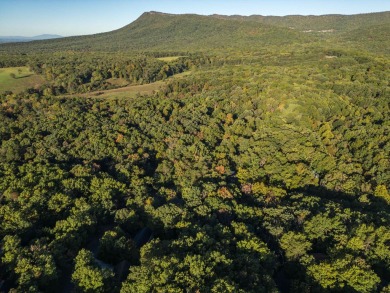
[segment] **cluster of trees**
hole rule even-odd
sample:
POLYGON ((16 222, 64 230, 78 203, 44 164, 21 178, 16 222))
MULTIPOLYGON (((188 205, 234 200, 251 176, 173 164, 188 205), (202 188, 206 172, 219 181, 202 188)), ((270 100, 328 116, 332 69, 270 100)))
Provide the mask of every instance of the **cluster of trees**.
POLYGON ((32 71, 43 76, 47 82, 45 86, 40 89, 45 96, 64 94, 84 93, 94 90, 102 90, 130 84, 136 84, 151 83, 159 80, 163 80, 173 75, 190 69, 190 68, 204 64, 205 61, 202 55, 192 54, 185 57, 172 58, 172 61, 166 62, 154 57, 148 56, 131 57, 119 54, 115 55, 111 54, 93 53, 75 53, 69 52, 55 54, 49 58, 46 56, 32 55, 27 63, 32 71))
POLYGON ((25 54, 16 54, 0 53, 0 68, 10 67, 14 67, 25 66, 28 61, 28 56, 25 54))
POLYGON ((389 163, 390 143, 388 137, 390 111, 388 102, 390 73, 387 58, 349 51, 301 51, 293 52, 260 52, 180 58, 169 63, 150 58, 128 59, 118 56, 103 58, 67 55, 30 63, 34 70, 68 91, 84 91, 85 84, 101 86, 112 77, 127 79, 131 82, 150 82, 163 77, 160 72, 179 72, 194 65, 208 65, 181 79, 171 79, 155 94, 134 99, 103 99, 61 98, 42 90, 2 95, 0 109, 0 226, 1 250, 0 280, 4 281, 1 290, 13 289, 24 292, 47 292, 76 289, 85 292, 249 292, 306 291, 387 292, 390 288, 390 226, 389 163), (66 79, 82 79, 78 88, 70 89, 66 79))

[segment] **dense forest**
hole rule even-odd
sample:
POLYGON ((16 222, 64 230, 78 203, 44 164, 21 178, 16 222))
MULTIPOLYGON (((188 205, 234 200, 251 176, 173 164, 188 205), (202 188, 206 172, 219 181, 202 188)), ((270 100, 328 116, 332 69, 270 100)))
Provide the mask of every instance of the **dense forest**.
POLYGON ((0 67, 26 66, 45 79, 45 83, 18 93, 7 91, 0 94, 0 292, 351 292, 390 292, 390 98, 389 13, 348 16, 289 17, 173 15, 149 12, 128 26, 110 33, 27 43, 0 44, 0 67), (103 91, 124 86, 151 84, 162 81, 158 90, 132 98, 88 96, 92 91, 103 91))

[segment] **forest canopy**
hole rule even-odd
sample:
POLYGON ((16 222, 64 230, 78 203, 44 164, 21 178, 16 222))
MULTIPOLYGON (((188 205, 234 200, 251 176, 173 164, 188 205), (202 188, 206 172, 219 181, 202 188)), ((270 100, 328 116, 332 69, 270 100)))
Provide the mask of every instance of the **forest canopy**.
POLYGON ((387 14, 321 18, 322 23, 314 17, 262 18, 175 16, 148 13, 129 26, 114 32, 92 36, 29 43, 0 45, 0 67, 27 66, 45 82, 16 94, 9 90, 0 94, 0 292, 361 292, 390 292, 390 135, 389 81, 390 77, 389 40, 382 42, 382 32, 390 32, 387 14), (123 43, 99 42, 123 37, 130 32, 136 37, 141 29, 150 30, 156 23, 161 24, 160 35, 174 27, 185 31, 199 25, 200 29, 191 44, 183 45, 182 36, 155 44, 157 36, 135 39, 131 47, 123 50, 123 43), (125 86, 154 85, 159 89, 135 96, 126 96, 125 86), (321 27, 342 30, 330 36, 318 32, 321 27), (318 31, 311 34, 299 31, 308 25, 318 31), (121 97, 108 90, 123 87, 121 97), (379 37, 370 40, 374 26, 379 37), (233 31, 225 39, 219 31, 233 31), (106 99, 96 92, 112 95, 106 99))

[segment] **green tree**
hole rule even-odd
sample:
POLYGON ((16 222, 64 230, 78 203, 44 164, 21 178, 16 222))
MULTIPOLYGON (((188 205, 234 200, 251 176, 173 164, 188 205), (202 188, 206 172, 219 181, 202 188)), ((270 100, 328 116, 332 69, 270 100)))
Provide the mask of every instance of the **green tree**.
POLYGON ((307 239, 305 235, 300 233, 295 233, 290 231, 290 232, 285 233, 282 237, 280 241, 281 248, 283 249, 287 258, 292 260, 296 260, 305 255, 312 245, 307 239))
POLYGON ((110 287, 110 279, 114 276, 113 272, 108 269, 102 269, 96 264, 95 259, 93 255, 89 250, 81 249, 77 255, 75 259, 75 265, 74 270, 72 274, 72 280, 78 288, 84 292, 107 292, 112 290, 112 287, 110 287))

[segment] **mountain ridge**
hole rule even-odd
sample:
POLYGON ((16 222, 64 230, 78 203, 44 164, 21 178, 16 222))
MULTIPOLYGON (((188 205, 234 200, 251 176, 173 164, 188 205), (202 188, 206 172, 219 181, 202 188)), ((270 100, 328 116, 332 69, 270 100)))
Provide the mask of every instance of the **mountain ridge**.
POLYGON ((350 15, 340 15, 336 14, 316 16, 263 16, 259 15, 243 16, 204 15, 192 14, 173 14, 154 11, 145 12, 134 21, 127 25, 112 31, 90 35, 66 37, 52 40, 36 41, 23 44, 0 44, 0 51, 14 51, 19 52, 68 50, 87 51, 174 51, 225 50, 231 48, 261 48, 265 46, 281 46, 296 42, 315 43, 327 38, 331 43, 342 44, 347 37, 349 47, 360 46, 370 50, 378 45, 378 50, 387 53, 386 46, 380 45, 384 42, 382 37, 373 47, 359 41, 358 32, 360 28, 369 31, 366 27, 375 26, 380 28, 379 35, 386 35, 390 28, 390 12, 385 12, 350 15), (355 37, 351 40, 347 35, 349 31, 353 31, 355 37), (331 30, 331 34, 324 36, 322 32, 331 30))
POLYGON ((30 37, 22 36, 0 36, 0 43, 17 42, 27 42, 37 40, 45 40, 59 38, 63 38, 63 36, 55 34, 41 34, 39 35, 30 37))

